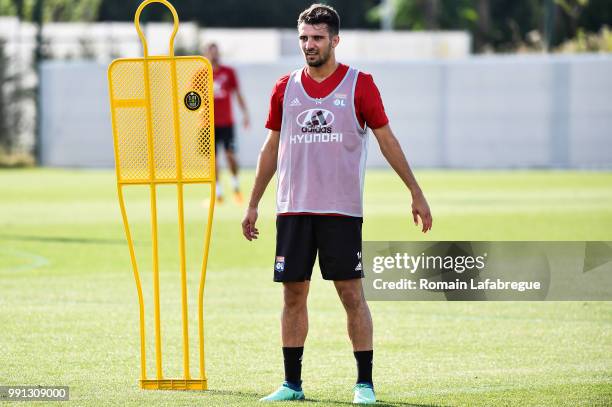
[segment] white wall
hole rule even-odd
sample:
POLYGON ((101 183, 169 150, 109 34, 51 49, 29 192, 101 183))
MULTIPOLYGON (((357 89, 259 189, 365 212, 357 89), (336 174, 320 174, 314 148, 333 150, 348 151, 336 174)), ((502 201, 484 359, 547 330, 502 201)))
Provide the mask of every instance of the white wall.
POLYGON ((40 126, 41 130, 41 165, 48 166, 93 167, 109 167, 114 166, 111 123, 106 68, 103 64, 92 62, 45 62, 42 68, 41 108, 42 114, 40 126))
MULTIPOLYGON (((372 74, 381 92, 391 124, 412 164, 423 167, 484 168, 612 168, 612 55, 582 55, 569 57, 547 56, 529 56, 481 57, 452 61, 360 63, 354 65, 372 74)), ((105 66, 93 63, 66 63, 54 62, 43 65, 43 164, 54 166, 113 166, 113 159, 105 66)), ((272 87, 278 78, 297 66, 290 63, 236 65, 244 93, 251 112, 252 126, 247 132, 238 128, 240 161, 246 166, 253 166, 266 133, 264 126, 272 87)), ((387 166, 372 136, 368 166, 387 166)))

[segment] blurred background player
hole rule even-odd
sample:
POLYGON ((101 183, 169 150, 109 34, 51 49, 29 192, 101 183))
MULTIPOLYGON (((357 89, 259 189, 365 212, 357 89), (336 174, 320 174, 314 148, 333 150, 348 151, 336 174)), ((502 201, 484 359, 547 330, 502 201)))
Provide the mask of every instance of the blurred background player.
MULTIPOLYGON (((232 175, 231 181, 235 200, 238 203, 242 203, 242 196, 240 190, 238 174, 239 172, 239 167, 236 155, 235 141, 234 122, 232 112, 232 94, 235 94, 242 113, 242 124, 245 129, 249 127, 249 116, 247 107, 244 99, 240 91, 238 80, 234 69, 220 63, 220 54, 218 46, 214 43, 210 43, 205 48, 205 55, 211 63, 213 68, 214 93, 215 152, 217 157, 218 146, 223 146, 228 166, 232 175)), ((223 189, 222 184, 219 180, 218 164, 216 170, 217 183, 216 188, 216 198, 219 203, 223 203, 223 189)))

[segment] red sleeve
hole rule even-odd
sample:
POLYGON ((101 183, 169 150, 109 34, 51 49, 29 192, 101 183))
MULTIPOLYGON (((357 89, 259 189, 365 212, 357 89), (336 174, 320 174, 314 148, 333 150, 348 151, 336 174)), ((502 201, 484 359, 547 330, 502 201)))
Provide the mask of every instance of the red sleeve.
POLYGON ((355 106, 358 120, 363 128, 364 123, 371 129, 376 129, 384 126, 390 122, 386 114, 380 93, 373 79, 372 75, 363 72, 359 72, 355 92, 355 106))
POLYGON ((270 100, 269 112, 265 127, 270 130, 276 131, 280 131, 281 129, 283 106, 284 93, 289 79, 289 75, 285 75, 278 80, 274 86, 270 100))

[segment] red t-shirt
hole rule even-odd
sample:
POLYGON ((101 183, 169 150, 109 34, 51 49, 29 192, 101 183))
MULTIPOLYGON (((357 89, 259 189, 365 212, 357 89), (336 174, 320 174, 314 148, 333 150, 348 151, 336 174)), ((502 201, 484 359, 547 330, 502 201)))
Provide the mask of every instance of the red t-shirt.
POLYGON ((215 126, 219 126, 224 127, 233 125, 232 106, 232 93, 238 90, 239 87, 237 78, 234 69, 220 64, 216 69, 213 69, 213 78, 214 84, 213 88, 214 94, 214 114, 215 126))
MULTIPOLYGON (((380 93, 370 74, 359 72, 355 89, 355 96, 354 101, 356 114, 359 122, 362 127, 366 124, 370 129, 375 129, 385 126, 389 121, 385 112, 380 93)), ((309 96, 313 98, 323 98, 330 94, 340 83, 346 74, 349 67, 343 64, 339 64, 336 70, 328 77, 323 81, 319 83, 310 77, 305 68, 302 71, 301 78, 304 89, 309 96)), ((274 87, 271 98, 269 112, 265 127, 271 130, 280 131, 281 127, 284 95, 289 75, 285 75, 278 80, 274 87)))

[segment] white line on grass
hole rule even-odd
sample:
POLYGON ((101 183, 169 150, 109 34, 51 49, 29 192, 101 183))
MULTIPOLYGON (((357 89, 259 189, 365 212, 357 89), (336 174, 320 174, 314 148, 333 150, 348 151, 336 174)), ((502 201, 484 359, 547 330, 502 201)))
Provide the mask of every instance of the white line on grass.
POLYGON ((22 250, 13 249, 4 247, 6 248, 0 248, 0 254, 4 253, 14 257, 20 258, 29 261, 29 263, 14 267, 10 268, 0 268, 0 272, 6 272, 11 273, 29 271, 51 264, 50 260, 46 257, 33 253, 22 250))

